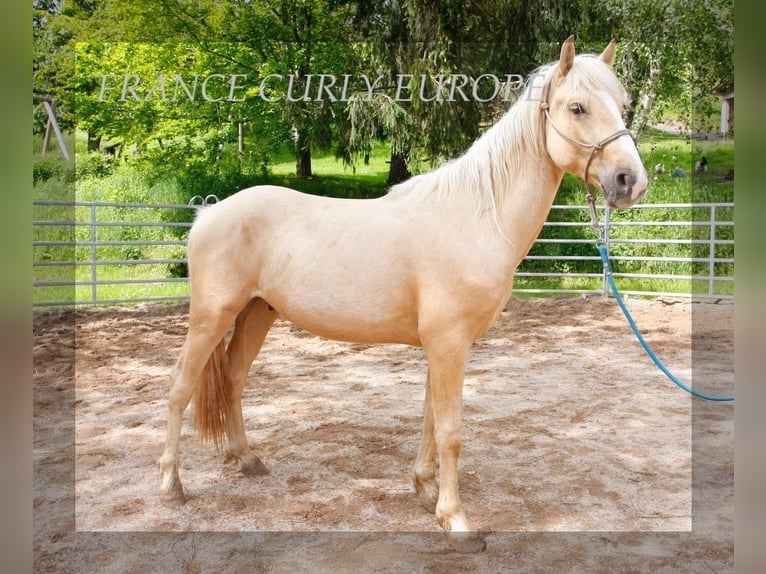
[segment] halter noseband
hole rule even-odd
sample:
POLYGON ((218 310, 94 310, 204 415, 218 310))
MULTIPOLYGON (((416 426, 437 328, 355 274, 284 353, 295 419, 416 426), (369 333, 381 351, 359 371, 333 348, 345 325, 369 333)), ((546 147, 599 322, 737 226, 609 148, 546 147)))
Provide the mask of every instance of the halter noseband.
POLYGON ((597 218, 595 204, 596 198, 591 189, 588 180, 588 171, 592 160, 596 152, 602 149, 609 143, 625 135, 630 135, 632 138, 632 132, 626 128, 619 130, 595 143, 585 143, 575 139, 564 133, 556 126, 551 117, 549 111, 549 103, 543 102, 540 106, 547 120, 556 133, 565 140, 577 146, 591 150, 585 165, 583 176, 583 180, 587 193, 586 198, 588 202, 589 206, 592 223, 597 235, 600 235, 600 228, 597 218))

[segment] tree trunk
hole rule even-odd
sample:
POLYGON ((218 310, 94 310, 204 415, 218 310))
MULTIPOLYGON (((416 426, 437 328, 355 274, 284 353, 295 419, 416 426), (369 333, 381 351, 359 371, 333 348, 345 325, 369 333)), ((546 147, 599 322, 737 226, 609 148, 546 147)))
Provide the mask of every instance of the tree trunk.
POLYGON ((296 128, 295 132, 296 158, 296 177, 307 178, 312 177, 311 154, 310 144, 306 132, 301 130, 300 128, 296 128))
POLYGON ((94 152, 100 150, 101 136, 88 132, 87 137, 87 150, 90 152, 94 152))
POLYGON ((408 154, 405 152, 392 152, 390 158, 390 164, 387 182, 388 185, 393 185, 409 179, 411 175, 408 168, 408 154))
POLYGON ((662 74, 662 69, 655 58, 650 58, 650 70, 649 75, 645 89, 641 93, 639 100, 639 105, 629 124, 631 129, 636 136, 640 135, 648 120, 657 94, 657 86, 662 74))
POLYGON ((237 151, 238 149, 237 158, 238 172, 241 176, 243 169, 243 158, 245 149, 244 136, 244 122, 238 122, 237 126, 238 130, 238 134, 237 138, 238 144, 237 151))

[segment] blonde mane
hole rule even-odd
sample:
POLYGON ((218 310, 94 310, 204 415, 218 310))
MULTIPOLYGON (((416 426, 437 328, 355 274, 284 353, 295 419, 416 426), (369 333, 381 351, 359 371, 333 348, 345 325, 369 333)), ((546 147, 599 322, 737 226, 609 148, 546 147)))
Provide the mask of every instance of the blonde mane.
MULTIPOLYGON (((558 75, 557 61, 538 67, 528 78, 525 90, 509 110, 459 157, 449 161, 432 171, 415 176, 390 188, 389 195, 417 198, 432 197, 438 201, 445 195, 470 192, 475 196, 477 217, 489 213, 499 230, 498 211, 508 193, 512 191, 514 179, 524 174, 532 166, 547 156, 543 117, 540 105, 546 98, 551 84, 558 75)), ((605 91, 619 101, 627 102, 627 95, 610 67, 591 54, 583 54, 575 57, 572 68, 566 76, 562 87, 565 92, 574 94, 580 89, 591 91, 605 91)))

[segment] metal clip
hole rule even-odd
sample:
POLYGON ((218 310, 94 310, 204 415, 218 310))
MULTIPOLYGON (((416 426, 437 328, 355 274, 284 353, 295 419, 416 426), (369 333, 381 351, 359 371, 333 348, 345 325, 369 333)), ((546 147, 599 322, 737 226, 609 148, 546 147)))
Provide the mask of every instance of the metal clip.
POLYGON ((599 243, 603 242, 604 238, 604 227, 599 223, 596 207, 596 197, 589 188, 586 197, 588 204, 591 221, 591 226, 596 236, 599 243))

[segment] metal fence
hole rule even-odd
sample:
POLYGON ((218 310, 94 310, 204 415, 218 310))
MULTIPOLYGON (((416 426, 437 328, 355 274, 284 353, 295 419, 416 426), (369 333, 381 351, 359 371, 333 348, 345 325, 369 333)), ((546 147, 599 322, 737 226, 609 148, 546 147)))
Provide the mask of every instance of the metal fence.
MULTIPOLYGON (((621 291, 626 294, 649 296, 691 296, 709 298, 732 298, 734 277, 734 203, 710 203, 680 204, 639 204, 625 210, 616 211, 600 208, 600 221, 605 230, 605 240, 610 252, 614 276, 621 291)), ((600 257, 595 247, 595 236, 586 206, 553 206, 541 233, 517 272, 514 292, 536 294, 552 293, 567 294, 599 293, 608 294, 608 286, 600 257), (555 253, 551 254, 551 246, 561 246, 555 253)))
POLYGON ((188 280, 182 271, 187 262, 185 254, 186 240, 196 206, 179 204, 148 204, 101 202, 35 201, 33 227, 34 307, 60 307, 95 304, 123 304, 156 301, 178 301, 188 299, 188 280))
MULTIPOLYGON (((33 306, 69 307, 77 305, 116 304, 156 301, 180 301, 188 298, 185 247, 195 205, 90 202, 34 201, 33 280, 33 306)), ((703 204, 638 205, 618 212, 601 209, 600 214, 607 227, 606 240, 612 256, 614 276, 622 293, 653 296, 733 298, 734 264, 733 203, 708 203, 703 204)), ((516 274, 514 294, 607 294, 608 290, 586 206, 553 206, 543 230, 516 274)))

